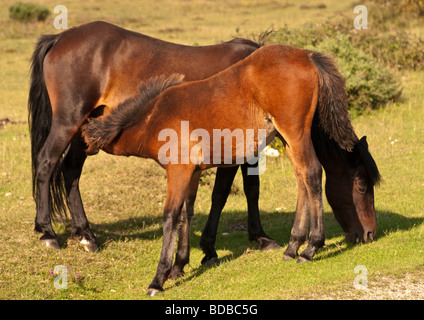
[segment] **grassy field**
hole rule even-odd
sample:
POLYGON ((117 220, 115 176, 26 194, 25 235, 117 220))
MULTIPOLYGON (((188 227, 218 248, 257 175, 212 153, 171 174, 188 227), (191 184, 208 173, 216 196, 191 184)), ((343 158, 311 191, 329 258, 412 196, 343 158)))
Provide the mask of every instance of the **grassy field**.
MULTIPOLYGON (((241 174, 237 177, 223 214, 218 232, 217 247, 218 254, 226 263, 206 269, 199 264, 203 256, 197 246, 209 210, 215 170, 205 171, 198 194, 192 226, 191 261, 183 278, 165 283, 165 292, 154 299, 318 299, 322 298, 349 299, 369 298, 369 293, 390 291, 402 279, 413 292, 398 287, 401 299, 424 298, 424 292, 419 290, 424 284, 424 122, 424 72, 405 71, 399 74, 404 88, 402 101, 353 119, 358 136, 367 135, 371 151, 385 180, 376 191, 376 205, 378 225, 377 237, 373 243, 362 245, 347 244, 329 206, 325 205, 327 245, 317 254, 314 262, 300 265, 282 261, 283 251, 288 242, 294 216, 297 188, 291 165, 286 157, 268 160, 266 172, 261 176, 260 210, 265 231, 282 246, 283 250, 260 252, 247 239, 247 232, 241 231, 247 223, 246 203, 243 192, 241 174), (364 265, 368 271, 368 290, 356 290, 353 285, 355 277, 354 267, 364 265)), ((31 195, 30 168, 30 144, 26 122, 26 104, 29 80, 29 60, 38 34, 58 32, 52 26, 53 16, 47 22, 24 25, 8 20, 8 7, 16 1, 1 1, 0 9, 0 119, 7 117, 14 122, 0 128, 0 299, 145 299, 146 289, 155 273, 162 242, 161 218, 166 192, 166 173, 151 160, 115 157, 102 153, 87 160, 81 181, 81 190, 87 214, 100 245, 100 253, 87 254, 74 239, 69 239, 70 227, 59 224, 54 225, 62 247, 60 251, 49 250, 39 245, 39 235, 33 232, 35 208, 31 195), (52 272, 57 265, 68 266, 68 289, 55 290, 52 272)), ((193 45, 219 43, 232 37, 257 35, 272 25, 276 28, 285 24, 295 26, 311 21, 319 23, 334 15, 353 15, 353 3, 337 1, 320 1, 326 8, 300 9, 307 1, 226 1, 143 1, 140 6, 128 1, 78 1, 68 3, 69 27, 95 20, 105 20, 133 30, 171 41, 193 45)), ((53 10, 56 1, 38 1, 53 10)), ((372 298, 385 298, 383 293, 372 298)))

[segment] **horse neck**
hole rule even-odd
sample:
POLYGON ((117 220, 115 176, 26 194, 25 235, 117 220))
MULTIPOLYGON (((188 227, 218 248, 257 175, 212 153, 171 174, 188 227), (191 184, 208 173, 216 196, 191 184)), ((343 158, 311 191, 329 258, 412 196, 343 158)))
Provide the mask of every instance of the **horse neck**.
POLYGON ((314 142, 314 146, 316 154, 319 160, 327 175, 331 174, 339 176, 344 174, 346 169, 345 158, 346 160, 346 155, 347 151, 341 149, 336 151, 330 152, 329 153, 329 149, 324 148, 320 145, 314 142), (335 155, 333 152, 337 152, 339 154, 335 155))
POLYGON ((331 158, 327 155, 324 155, 319 152, 316 152, 318 158, 322 166, 327 174, 332 173, 338 175, 342 174, 344 171, 344 167, 343 162, 339 159, 331 158))

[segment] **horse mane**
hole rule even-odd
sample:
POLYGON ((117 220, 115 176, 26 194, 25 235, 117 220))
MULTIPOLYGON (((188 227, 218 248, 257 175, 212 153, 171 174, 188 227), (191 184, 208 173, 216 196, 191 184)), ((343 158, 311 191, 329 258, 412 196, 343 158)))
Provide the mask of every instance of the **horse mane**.
POLYGON ((362 162, 365 166, 367 172, 370 177, 372 185, 374 186, 379 184, 382 180, 382 179, 377 166, 375 162, 368 149, 368 145, 365 139, 361 139, 355 146, 354 148, 354 152, 358 152, 359 155, 362 162))
POLYGON ((363 165, 364 165, 369 176, 371 185, 374 186, 378 185, 381 181, 381 176, 374 160, 368 149, 368 145, 364 137, 356 142, 353 148, 350 152, 341 148, 338 143, 328 136, 319 124, 319 115, 317 110, 314 116, 311 132, 312 141, 316 152, 327 156, 327 157, 336 159, 346 167, 344 168, 348 168, 349 156, 350 155, 356 156, 363 165))
POLYGON ((239 38, 237 37, 227 42, 228 43, 237 43, 249 45, 254 47, 258 49, 263 46, 265 45, 266 41, 269 36, 273 31, 272 29, 267 29, 267 30, 263 32, 259 35, 257 40, 255 39, 251 40, 253 39, 239 38))
POLYGON ((142 84, 137 95, 121 103, 108 114, 97 118, 89 118, 87 123, 81 129, 85 142, 90 146, 94 146, 101 148, 109 144, 125 129, 131 126, 138 119, 137 115, 148 106, 150 102, 166 89, 182 83, 185 75, 175 73, 168 77, 164 75, 156 76, 151 78, 142 84))

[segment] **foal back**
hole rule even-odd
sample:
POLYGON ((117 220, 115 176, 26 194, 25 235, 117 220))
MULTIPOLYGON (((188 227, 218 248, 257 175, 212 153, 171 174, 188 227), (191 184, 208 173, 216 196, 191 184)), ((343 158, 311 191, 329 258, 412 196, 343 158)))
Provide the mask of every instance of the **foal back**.
MULTIPOLYGON (((226 148, 225 137, 216 143, 215 136, 218 130, 230 136, 230 140, 240 132, 241 140, 235 138, 236 142, 245 145, 249 130, 253 130, 255 141, 252 149, 248 155, 247 145, 243 151, 245 160, 253 154, 257 155, 259 147, 259 130, 267 130, 267 143, 277 133, 267 123, 272 122, 286 141, 296 143, 302 136, 310 138, 310 130, 318 99, 318 73, 306 51, 291 47, 276 45, 263 47, 248 57, 229 68, 207 79, 180 84, 169 87, 152 100, 145 103, 137 109, 133 107, 132 124, 125 127, 113 143, 107 148, 109 152, 116 154, 116 149, 121 154, 153 158, 163 165, 158 156, 165 143, 160 137, 164 130, 175 132, 178 138, 179 152, 183 143, 188 143, 188 150, 192 149, 200 139, 192 139, 184 133, 207 132, 208 141, 202 141, 202 152, 208 154, 209 158, 196 162, 197 167, 204 169, 221 164, 236 164, 240 159, 239 148, 232 148, 230 162, 222 157, 226 148), (218 163, 213 163, 217 152, 221 154, 218 163)), ((132 104, 132 100, 122 103, 123 109, 129 110, 128 105, 132 104)), ((119 117, 120 112, 115 112, 108 117, 115 120, 119 117)), ((146 93, 141 88, 140 96, 146 93)), ((155 82, 156 78, 149 81, 155 82)), ((182 154, 178 157, 181 161, 182 154)))

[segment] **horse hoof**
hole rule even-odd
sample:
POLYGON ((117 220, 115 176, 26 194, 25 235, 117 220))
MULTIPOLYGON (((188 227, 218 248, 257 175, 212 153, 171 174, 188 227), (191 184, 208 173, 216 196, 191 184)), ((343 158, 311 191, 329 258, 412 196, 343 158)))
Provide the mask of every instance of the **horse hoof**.
POLYGON ((259 249, 262 251, 267 251, 280 249, 283 248, 274 241, 273 241, 271 242, 270 242, 265 245, 260 247, 259 249))
POLYGON ((213 257, 208 259, 208 258, 204 257, 201 263, 201 264, 206 267, 218 266, 219 265, 222 263, 222 260, 217 257, 213 257))
POLYGON ((80 243, 87 252, 96 253, 98 252, 98 247, 95 241, 91 241, 84 239, 83 238, 80 242, 80 243))
POLYGON ((58 243, 57 239, 42 239, 41 241, 46 247, 58 250, 60 249, 59 243, 58 243))
POLYGON ((151 288, 149 288, 147 294, 147 296, 154 296, 158 295, 161 291, 157 289, 151 288))
POLYGON ((261 237, 257 238, 250 241, 255 241, 258 245, 258 249, 262 251, 266 251, 270 250, 281 249, 281 246, 278 245, 275 240, 265 237, 261 237))

